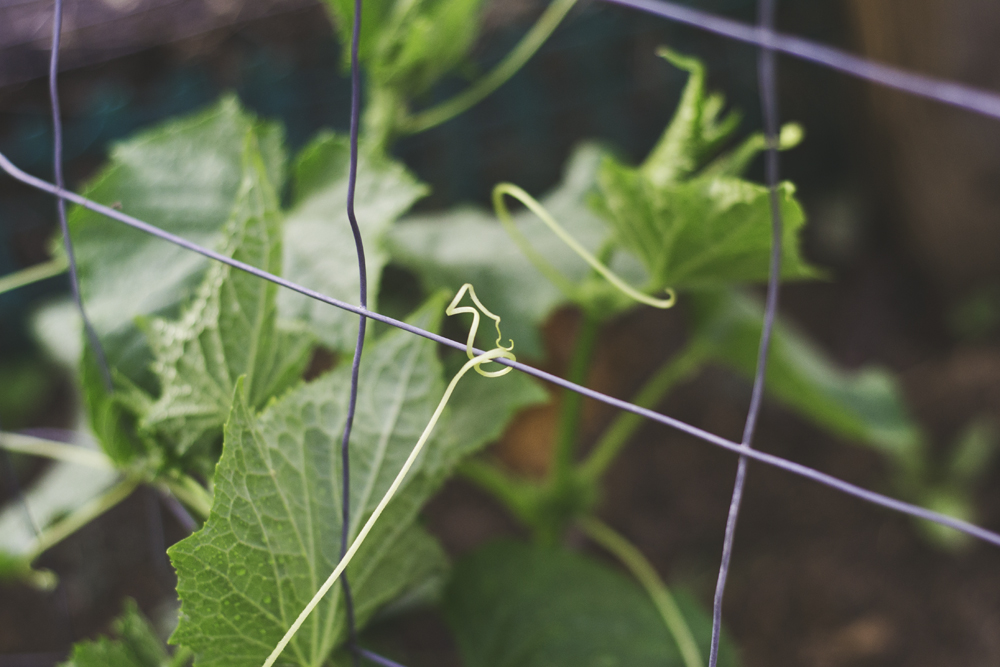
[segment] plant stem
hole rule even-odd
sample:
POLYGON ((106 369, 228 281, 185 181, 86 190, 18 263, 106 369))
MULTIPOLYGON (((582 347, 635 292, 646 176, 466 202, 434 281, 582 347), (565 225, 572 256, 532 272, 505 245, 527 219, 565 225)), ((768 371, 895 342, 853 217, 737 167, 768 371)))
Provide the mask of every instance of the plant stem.
MULTIPOLYGON (((574 456, 579 435, 583 396, 575 392, 565 391, 560 414, 559 433, 553 459, 553 475, 557 484, 567 482, 572 475, 574 467, 574 456)), ((585 313, 579 330, 569 371, 569 380, 576 384, 585 384, 599 329, 599 321, 591 315, 585 313)))
MULTIPOLYGON (((642 388, 632 401, 635 405, 646 408, 653 408, 673 386, 694 374, 709 354, 706 346, 695 343, 690 345, 679 354, 668 360, 642 388)), ((631 412, 619 414, 594 447, 587 459, 579 468, 580 475, 584 480, 596 481, 613 461, 637 429, 645 420, 641 417, 631 412)))
POLYGON ((186 506, 193 511, 203 520, 208 519, 213 502, 212 495, 194 479, 187 475, 183 475, 178 479, 167 479, 163 483, 167 490, 186 506))
POLYGON ((178 646, 168 664, 168 667, 183 667, 189 663, 194 655, 193 650, 183 646, 178 646))
POLYGON ((131 478, 126 478, 100 496, 88 502, 62 520, 45 529, 37 538, 34 546, 25 556, 27 562, 31 562, 47 550, 122 501, 130 495, 139 484, 139 480, 131 478))
POLYGON ((39 457, 43 457, 94 468, 106 470, 113 468, 112 462, 103 453, 77 445, 71 445, 64 443, 20 434, 5 432, 0 432, 0 447, 9 451, 39 457))
POLYGON ((686 667, 704 667, 703 658, 689 626, 677 605, 674 598, 653 567, 637 548, 608 526, 594 517, 585 517, 580 520, 579 524, 584 533, 612 554, 625 566, 648 593, 677 645, 686 667))
POLYGON ((0 295, 27 285, 47 279, 65 272, 68 268, 68 261, 64 256, 52 259, 46 262, 29 267, 0 278, 0 295))
POLYGON ((574 5, 577 0, 554 0, 531 29, 508 55, 491 71, 462 93, 440 104, 408 118, 399 128, 404 134, 415 134, 430 129, 469 109, 493 92, 509 79, 531 58, 554 31, 574 5))
POLYGON ((461 475, 502 502, 512 513, 527 523, 533 526, 533 500, 530 496, 530 492, 536 488, 530 483, 514 477, 495 465, 476 459, 470 459, 460 464, 457 471, 461 475))

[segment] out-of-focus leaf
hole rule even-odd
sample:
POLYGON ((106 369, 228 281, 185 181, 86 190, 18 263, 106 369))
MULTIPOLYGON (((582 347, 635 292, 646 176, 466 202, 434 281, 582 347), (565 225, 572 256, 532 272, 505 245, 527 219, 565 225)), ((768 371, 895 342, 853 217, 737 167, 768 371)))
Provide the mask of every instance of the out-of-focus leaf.
MULTIPOLYGON (((283 274, 287 279, 325 294, 352 303, 358 303, 359 279, 354 239, 346 213, 349 146, 346 138, 322 133, 300 156, 294 169, 296 202, 285 222, 283 274)), ((388 258, 384 246, 384 235, 394 221, 428 190, 400 164, 373 154, 362 146, 359 163, 355 208, 366 251, 370 308, 374 308, 382 269, 388 258)), ((304 320, 319 341, 334 350, 352 350, 356 341, 358 317, 288 290, 282 290, 278 296, 279 315, 285 320, 304 320)))
MULTIPOLYGON (((240 389, 227 425, 223 455, 215 474, 215 504, 203 529, 169 550, 179 577, 178 590, 182 600, 181 621, 172 640, 197 651, 199 666, 242 666, 261 663, 338 562, 340 545, 340 441, 349 397, 350 368, 342 365, 309 385, 297 387, 256 415, 240 389)), ((351 536, 355 536, 392 481, 428 421, 444 390, 440 365, 432 342, 394 329, 369 345, 362 361, 359 396, 351 443, 351 536)), ((435 541, 414 523, 418 510, 460 458, 496 436, 521 402, 507 399, 508 411, 485 411, 479 420, 460 421, 446 413, 427 448, 348 568, 358 622, 362 626, 379 607, 440 575, 442 557, 435 541)), ((333 588, 282 655, 284 664, 321 664, 345 638, 346 626, 340 586, 333 588)), ((435 329, 445 302, 436 297, 411 319, 422 327, 435 329)))
MULTIPOLYGON (((245 375, 244 386, 250 406, 259 408, 301 377, 311 348, 311 337, 299 329, 278 326, 276 307, 277 285, 220 263, 212 264, 194 299, 177 322, 154 318, 146 327, 155 360, 154 367, 161 389, 158 399, 142 413, 143 427, 162 434, 176 453, 183 454, 196 444, 216 440, 230 411, 236 379, 245 375)), ((280 275, 282 259, 282 220, 275 192, 267 179, 266 169, 252 135, 248 135, 243 167, 243 178, 234 209, 224 233, 223 254, 248 264, 280 275)))
POLYGON ((62 667, 168 667, 172 662, 162 642, 156 634, 133 600, 129 599, 122 614, 114 621, 113 630, 119 638, 115 640, 103 637, 93 641, 84 641, 75 643, 70 661, 63 663, 62 667))
POLYGON ((20 498, 11 499, 0 511, 0 580, 17 579, 45 587, 55 582, 51 576, 31 569, 29 560, 38 543, 38 533, 86 503, 96 498, 113 486, 120 478, 119 473, 110 467, 103 469, 65 462, 55 462, 23 492, 23 504, 20 498))
MULTIPOLYGON (((241 109, 235 98, 226 97, 211 109, 180 120, 173 120, 113 147, 110 163, 82 194, 105 205, 118 206, 126 213, 207 247, 218 246, 241 184, 244 143, 248 132, 256 132, 271 183, 283 183, 284 159, 280 127, 260 123, 241 109)), ((83 208, 74 207, 69 222, 79 267, 81 287, 88 313, 104 343, 110 363, 131 380, 151 391, 154 381, 148 370, 150 355, 143 336, 134 323, 137 316, 174 316, 202 279, 208 260, 83 208)))
MULTIPOLYGON (((483 302, 503 319, 504 334, 515 341, 515 353, 541 357, 543 352, 537 329, 553 310, 569 300, 530 261, 491 214, 475 209, 465 209, 432 216, 423 216, 407 220, 393 228, 388 235, 388 247, 394 261, 416 272, 427 289, 446 288, 454 292, 467 282, 472 283, 483 302)), ((593 187, 603 151, 591 144, 579 147, 568 163, 562 183, 540 201, 589 252, 596 253, 609 237, 607 225, 588 208, 584 200, 593 187)), ((530 212, 524 211, 514 215, 515 223, 534 248, 572 283, 581 283, 591 272, 591 268, 530 212)), ((626 278, 642 284, 646 278, 633 258, 618 254, 611 266, 626 278)))
MULTIPOLYGON (((673 639, 650 598, 626 576, 588 558, 563 550, 507 541, 492 544, 458 561, 444 596, 444 615, 454 634, 463 660, 468 667, 643 667, 681 667, 684 663, 673 639)), ((677 596, 677 601, 706 657, 711 634, 711 618, 686 596, 677 596)), ((723 635, 719 665, 730 667, 738 664, 735 651, 723 635)))
MULTIPOLYGON (((891 374, 881 369, 868 367, 858 371, 846 372, 833 364, 801 334, 779 318, 772 337, 765 388, 774 396, 807 418, 841 436, 874 447, 886 455, 903 471, 913 471, 922 465, 924 454, 924 440, 918 427, 908 414, 899 387, 891 374)), ((748 377, 754 375, 764 310, 757 299, 731 291, 692 294, 695 334, 700 341, 711 346, 716 359, 748 377)))

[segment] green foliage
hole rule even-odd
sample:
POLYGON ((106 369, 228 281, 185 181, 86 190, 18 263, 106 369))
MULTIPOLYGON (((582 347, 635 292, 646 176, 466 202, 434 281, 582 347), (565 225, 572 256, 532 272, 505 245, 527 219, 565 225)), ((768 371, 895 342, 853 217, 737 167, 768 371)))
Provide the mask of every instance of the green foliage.
MULTIPOLYGON (((906 410, 901 390, 893 377, 885 370, 871 367, 850 373, 838 368, 794 327, 779 319, 773 332, 765 386, 771 394, 820 426, 850 440, 861 442, 876 448, 902 467, 918 466, 925 454, 925 444, 922 434, 906 410)), ((695 334, 701 343, 709 345, 714 358, 751 379, 755 372, 764 311, 759 301, 736 291, 698 293, 692 296, 695 334)))
MULTIPOLYGON (((154 319, 145 326, 155 361, 153 366, 161 389, 158 399, 143 411, 143 427, 158 432, 179 455, 197 444, 208 444, 217 438, 228 414, 237 377, 244 376, 244 389, 250 405, 259 408, 301 377, 311 349, 311 339, 300 327, 282 326, 277 322, 276 285, 224 264, 213 263, 191 303, 177 321, 154 319)), ((282 220, 275 192, 269 182, 253 135, 248 133, 244 155, 243 178, 232 215, 224 230, 223 253, 242 262, 280 275, 282 256, 282 220)))
MULTIPOLYGON (((180 624, 173 640, 197 651, 200 665, 243 665, 263 660, 339 560, 341 515, 340 494, 340 444, 350 386, 350 367, 339 367, 312 383, 289 392, 257 416, 240 388, 228 422, 223 455, 215 475, 215 503, 204 529, 170 549, 183 603, 180 624)), ((354 535, 381 498, 427 422, 443 391, 440 365, 431 342, 394 329, 368 347, 362 363, 359 399, 352 438, 350 535, 354 535)), ((523 383, 506 384, 502 377, 496 386, 506 410, 491 410, 475 420, 458 421, 453 429, 445 422, 393 501, 349 568, 358 620, 362 625, 380 605, 440 574, 443 558, 434 540, 414 524, 417 511, 461 457, 496 437, 513 411, 534 400, 532 395, 515 395, 523 383)), ((284 655, 296 664, 311 665, 323 660, 343 640, 346 629, 339 587, 334 589, 295 637, 284 655)), ((436 297, 413 320, 421 326, 435 328, 443 303, 436 297)))
MULTIPOLYGON (((435 215, 415 217, 392 229, 387 238, 389 250, 394 261, 415 271, 429 290, 444 288, 454 291, 467 281, 474 284, 481 299, 503 318, 505 330, 516 343, 517 353, 539 358, 543 352, 537 329, 557 307, 567 302, 567 297, 536 268, 492 216, 476 209, 466 208, 435 215)), ((567 165, 561 184, 540 201, 584 247, 596 254, 609 238, 607 227, 586 205, 587 194, 592 190, 603 153, 594 145, 583 145, 576 150, 567 165)), ((535 249, 572 284, 586 282, 591 270, 583 261, 527 211, 515 214, 515 224, 535 249)), ((622 255, 610 263, 614 270, 629 279, 642 282, 645 278, 640 266, 628 256, 622 255)))
MULTIPOLYGON (((444 612, 467 667, 657 666, 680 667, 684 664, 675 642, 649 597, 629 578, 591 559, 561 549, 498 541, 461 559, 456 565, 444 597, 444 612)), ((703 652, 707 657, 712 620, 685 596, 677 600, 703 652)), ((729 667, 737 664, 735 652, 724 636, 718 665, 729 667)))
MULTIPOLYGON (((82 194, 108 206, 119 206, 126 213, 202 245, 217 247, 241 185, 245 137, 249 131, 256 132, 271 182, 279 186, 283 181, 284 161, 281 130, 277 126, 260 123, 241 110, 235 98, 228 97, 206 112, 168 123, 113 147, 110 164, 82 194)), ((121 374, 149 390, 155 383, 149 372, 150 352, 134 320, 138 316, 175 316, 186 296, 202 279, 209 263, 204 258, 77 206, 71 210, 69 223, 78 262, 81 287, 91 320, 105 344, 111 365, 121 374)))
POLYGON ((62 667, 174 667, 175 663, 167 653, 161 641, 142 614, 133 600, 128 600, 122 614, 114 623, 113 628, 119 639, 113 640, 103 637, 93 641, 75 643, 70 661, 63 663, 62 667))
MULTIPOLYGON (((349 147, 347 138, 322 132, 299 156, 294 167, 294 186, 295 202, 285 221, 284 277, 327 295, 352 303, 357 303, 359 284, 354 240, 346 214, 349 147)), ((397 218, 428 191, 402 165, 381 156, 365 145, 360 150, 355 207, 356 215, 365 245, 370 307, 375 308, 382 270, 389 257, 383 247, 385 236, 397 218)), ((357 316, 287 290, 278 293, 278 309, 282 319, 303 321, 322 344, 334 350, 352 351, 357 335, 357 316)))

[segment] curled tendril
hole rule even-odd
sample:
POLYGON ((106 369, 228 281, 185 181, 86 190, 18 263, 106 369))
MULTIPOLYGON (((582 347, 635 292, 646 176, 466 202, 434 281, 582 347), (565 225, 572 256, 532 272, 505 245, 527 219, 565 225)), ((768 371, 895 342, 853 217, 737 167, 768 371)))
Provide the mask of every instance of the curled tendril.
MULTIPOLYGON (((500 328, 501 318, 493 313, 484 306, 478 298, 473 287, 470 283, 465 283, 445 310, 446 315, 450 316, 462 313, 469 313, 473 315, 473 321, 468 334, 466 350, 469 360, 475 359, 473 346, 480 322, 480 312, 494 321, 497 333, 496 346, 493 351, 503 351, 497 355, 512 360, 517 360, 511 351, 514 345, 513 340, 509 339, 509 346, 502 346, 503 337, 500 328), (467 292, 476 307, 465 306, 461 307, 457 306, 467 292)), ((482 361, 474 366, 475 371, 485 377, 497 377, 507 374, 513 369, 509 366, 497 371, 485 371, 481 369, 482 361)))
POLYGON ((657 308, 664 309, 672 307, 676 301, 676 295, 673 289, 666 289, 666 298, 658 299, 643 293, 632 287, 588 251, 566 231, 540 203, 521 188, 510 183, 500 183, 493 189, 493 204, 498 217, 514 241, 534 265, 568 297, 572 299, 577 295, 577 287, 562 274, 546 259, 534 249, 514 223, 504 199, 505 196, 513 197, 522 203, 542 221, 555 235, 610 283, 626 295, 639 302, 657 308))
POLYGON ((512 352, 513 340, 508 347, 501 346, 500 318, 491 312, 479 301, 471 284, 466 283, 459 291, 446 309, 446 314, 472 313, 474 317, 468 338, 467 349, 469 359, 450 381, 438 405, 410 454, 377 506, 331 574, 303 610, 265 661, 262 667, 271 667, 311 613, 340 577, 351 561, 390 501, 396 493, 424 447, 459 382, 466 373, 472 369, 486 377, 499 377, 511 371, 511 366, 498 371, 491 372, 480 369, 482 364, 501 358, 516 360, 512 352), (480 311, 494 321, 498 332, 497 347, 478 355, 474 355, 473 342, 480 320, 480 311), (467 291, 476 307, 458 307, 459 302, 467 291))

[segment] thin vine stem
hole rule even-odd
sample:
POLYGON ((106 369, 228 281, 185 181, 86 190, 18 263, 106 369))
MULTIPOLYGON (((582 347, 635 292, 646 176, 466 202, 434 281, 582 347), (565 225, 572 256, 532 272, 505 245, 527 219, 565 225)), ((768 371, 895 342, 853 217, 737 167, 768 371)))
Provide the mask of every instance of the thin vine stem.
POLYGON ((138 479, 126 478, 100 496, 86 503, 63 519, 40 532, 32 549, 24 556, 28 562, 35 560, 41 554, 118 504, 132 494, 139 484, 138 479))
POLYGON ((0 448, 15 453, 47 458, 103 470, 110 470, 115 468, 109 457, 100 452, 76 445, 72 445, 61 442, 16 433, 0 432, 0 448))
MULTIPOLYGON (((671 389, 694 374, 709 355, 706 347, 697 343, 692 343, 681 352, 669 360, 649 379, 632 399, 634 405, 649 408, 655 407, 671 389)), ((618 415, 597 442, 586 459, 578 468, 579 473, 584 480, 596 481, 611 464, 636 431, 645 420, 637 414, 630 412, 623 412, 618 415)))
POLYGON ((0 278, 0 295, 40 281, 48 279, 66 272, 69 266, 66 257, 60 256, 45 262, 31 266, 0 278))
MULTIPOLYGON (((563 378, 521 362, 501 358, 494 361, 555 385, 572 390, 612 407, 636 414, 689 435, 707 443, 823 485, 872 504, 950 528, 996 546, 1000 546, 1000 534, 977 525, 867 489, 801 464, 757 450, 747 450, 738 443, 675 418, 573 383, 563 378)), ((455 349, 464 350, 465 344, 383 314, 340 300, 227 256, 75 193, 63 190, 18 168, 0 152, 0 168, 20 182, 98 213, 135 229, 270 282, 320 302, 382 323, 455 349)))
POLYGON ((685 667, 704 667, 703 657, 691 630, 671 593, 654 568, 636 547, 609 526, 594 517, 583 517, 578 524, 585 534, 612 554, 626 567, 645 590, 652 600, 679 649, 685 667))
MULTIPOLYGON (((564 391, 559 420, 558 437, 553 459, 553 474, 557 483, 569 481, 573 473, 575 454, 578 442, 584 397, 576 392, 564 391)), ((568 376, 570 381, 581 385, 585 384, 598 337, 600 326, 599 319, 585 312, 577 336, 568 376)))
POLYGON ((512 77, 538 50, 548 39, 575 4, 577 0, 554 0, 534 25, 511 52, 492 70, 469 88, 452 98, 438 105, 413 115, 401 122, 399 130, 406 134, 414 134, 425 131, 445 122, 469 109, 488 96, 512 77))

